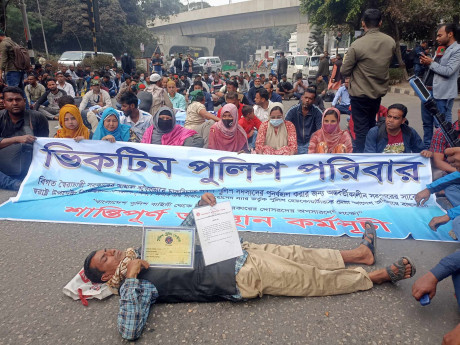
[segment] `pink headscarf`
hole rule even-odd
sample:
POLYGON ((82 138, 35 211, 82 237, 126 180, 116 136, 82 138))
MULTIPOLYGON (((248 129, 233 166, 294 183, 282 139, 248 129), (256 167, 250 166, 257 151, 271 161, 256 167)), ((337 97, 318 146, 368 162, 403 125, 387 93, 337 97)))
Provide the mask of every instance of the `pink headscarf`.
POLYGON ((230 128, 226 128, 222 120, 218 122, 211 127, 209 138, 208 148, 213 149, 232 152, 238 152, 247 147, 247 136, 245 131, 238 123, 238 108, 233 104, 228 103, 221 110, 222 117, 225 112, 229 112, 232 116, 233 120, 233 124, 230 128))
POLYGON ((333 107, 327 109, 323 112, 322 119, 322 128, 318 132, 318 136, 319 142, 326 142, 329 149, 331 150, 338 145, 344 143, 342 138, 345 131, 340 129, 340 111, 333 107), (335 130, 331 133, 327 133, 323 128, 325 115, 329 110, 334 110, 337 115, 337 126, 335 130))

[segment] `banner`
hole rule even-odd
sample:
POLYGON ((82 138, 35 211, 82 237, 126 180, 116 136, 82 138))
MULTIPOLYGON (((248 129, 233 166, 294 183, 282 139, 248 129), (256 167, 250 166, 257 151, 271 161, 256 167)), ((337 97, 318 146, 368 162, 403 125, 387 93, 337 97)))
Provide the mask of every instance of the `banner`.
POLYGON ((214 193, 218 201, 231 201, 238 229, 263 232, 339 236, 344 234, 357 237, 362 235, 365 220, 375 222, 379 238, 405 238, 411 235, 417 240, 451 241, 447 233, 451 228, 451 223, 444 225, 434 232, 427 226, 432 217, 444 214, 432 197, 424 207, 416 207, 414 195, 431 182, 430 160, 415 154, 370 154, 271 156, 243 154, 193 148, 118 142, 113 144, 105 141, 84 141, 77 143, 70 139, 39 138, 35 143, 31 168, 18 194, 0 207, 0 218, 4 219, 92 224, 147 226, 179 226, 205 191, 214 193))

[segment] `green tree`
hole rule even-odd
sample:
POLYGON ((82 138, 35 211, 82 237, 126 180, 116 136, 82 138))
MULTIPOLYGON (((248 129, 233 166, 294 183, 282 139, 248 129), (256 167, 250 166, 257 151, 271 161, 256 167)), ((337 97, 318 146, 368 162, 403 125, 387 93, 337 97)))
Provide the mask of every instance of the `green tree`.
MULTIPOLYGON (((401 40, 417 38, 420 39, 433 37, 437 24, 443 19, 446 21, 459 20, 452 14, 458 14, 460 10, 460 2, 457 0, 447 0, 443 1, 431 0, 300 0, 301 4, 301 12, 309 15, 311 23, 322 26, 325 29, 333 29, 341 26, 350 30, 358 30, 361 26, 361 19, 364 12, 367 8, 378 8, 382 11, 383 17, 383 26, 381 30, 391 35, 395 40, 398 47, 401 40)), ((396 54, 401 68, 404 69, 404 75, 407 76, 404 63, 399 49, 398 48, 396 54)))

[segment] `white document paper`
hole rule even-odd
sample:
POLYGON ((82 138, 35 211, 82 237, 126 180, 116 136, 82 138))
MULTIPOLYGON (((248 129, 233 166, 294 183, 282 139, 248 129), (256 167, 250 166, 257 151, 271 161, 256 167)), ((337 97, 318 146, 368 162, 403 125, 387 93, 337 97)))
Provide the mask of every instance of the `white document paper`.
POLYGON ((243 254, 230 202, 219 203, 214 206, 206 206, 197 208, 192 211, 194 215, 197 229, 204 257, 205 265, 209 265, 236 257, 240 256, 243 254))

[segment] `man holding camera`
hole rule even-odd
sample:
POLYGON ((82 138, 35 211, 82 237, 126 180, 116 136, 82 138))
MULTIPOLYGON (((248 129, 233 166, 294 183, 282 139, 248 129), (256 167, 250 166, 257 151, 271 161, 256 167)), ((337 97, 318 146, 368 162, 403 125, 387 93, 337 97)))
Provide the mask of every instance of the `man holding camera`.
POLYGON ((447 47, 442 58, 439 62, 435 62, 432 58, 425 55, 420 55, 420 63, 429 67, 430 70, 434 72, 433 83, 433 94, 439 111, 445 114, 446 121, 452 122, 452 109, 455 97, 457 97, 458 93, 457 81, 460 68, 460 45, 456 42, 460 37, 456 24, 444 24, 439 28, 436 39, 438 44, 447 47))

